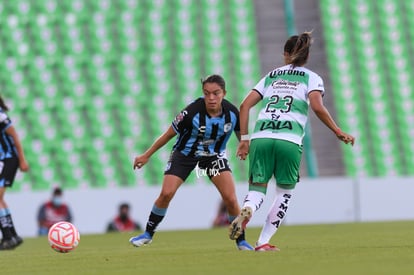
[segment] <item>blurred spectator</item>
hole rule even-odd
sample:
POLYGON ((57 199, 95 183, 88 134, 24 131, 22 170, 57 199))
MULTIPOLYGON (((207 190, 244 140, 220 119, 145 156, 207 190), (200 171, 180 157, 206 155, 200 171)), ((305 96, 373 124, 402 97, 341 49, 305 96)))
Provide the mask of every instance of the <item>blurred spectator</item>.
POLYGON ((72 216, 69 208, 63 201, 63 192, 60 187, 56 187, 53 191, 52 198, 48 201, 42 204, 38 212, 38 216, 37 218, 39 227, 38 232, 39 235, 47 235, 50 227, 57 222, 62 221, 72 222, 72 216))
POLYGON ((119 212, 117 216, 108 224, 107 228, 107 232, 128 232, 137 230, 141 230, 141 225, 138 223, 132 220, 130 217, 129 210, 130 212, 130 207, 128 203, 122 203, 119 207, 119 212))
POLYGON ((228 214, 226 206, 224 202, 225 201, 221 201, 219 205, 218 211, 216 216, 213 222, 213 227, 216 227, 227 226, 230 224, 228 218, 228 214))

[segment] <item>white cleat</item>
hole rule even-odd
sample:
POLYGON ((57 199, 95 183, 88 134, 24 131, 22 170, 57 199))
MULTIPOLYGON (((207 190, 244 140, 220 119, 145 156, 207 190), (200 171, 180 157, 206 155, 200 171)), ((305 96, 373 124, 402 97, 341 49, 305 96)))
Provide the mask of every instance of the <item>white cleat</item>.
POLYGON ((143 234, 130 238, 129 241, 131 244, 137 247, 143 246, 144 245, 149 244, 152 242, 152 238, 150 234, 148 232, 144 232, 143 234))

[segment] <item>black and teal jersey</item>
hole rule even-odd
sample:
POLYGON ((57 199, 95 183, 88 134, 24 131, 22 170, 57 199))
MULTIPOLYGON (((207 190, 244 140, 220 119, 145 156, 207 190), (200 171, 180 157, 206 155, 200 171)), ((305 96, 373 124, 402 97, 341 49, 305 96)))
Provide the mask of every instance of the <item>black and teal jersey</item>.
POLYGON ((10 127, 12 123, 6 112, 0 108, 0 160, 7 158, 17 157, 17 152, 12 137, 6 134, 6 129, 10 127))
POLYGON ((217 117, 212 117, 207 113, 204 99, 202 96, 190 104, 175 117, 172 126, 178 136, 175 144, 173 150, 178 151, 187 156, 195 156, 197 157, 217 155, 225 153, 226 145, 232 133, 240 130, 239 119, 239 112, 237 108, 227 100, 223 99, 222 104, 222 114, 217 117))

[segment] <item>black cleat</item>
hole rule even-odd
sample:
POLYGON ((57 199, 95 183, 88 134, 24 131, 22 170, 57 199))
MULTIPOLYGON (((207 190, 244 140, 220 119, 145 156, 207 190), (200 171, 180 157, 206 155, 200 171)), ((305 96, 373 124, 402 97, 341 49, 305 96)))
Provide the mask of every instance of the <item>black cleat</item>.
POLYGON ((11 238, 13 239, 5 240, 3 239, 0 244, 0 250, 9 250, 13 249, 19 245, 17 240, 15 238, 11 238))

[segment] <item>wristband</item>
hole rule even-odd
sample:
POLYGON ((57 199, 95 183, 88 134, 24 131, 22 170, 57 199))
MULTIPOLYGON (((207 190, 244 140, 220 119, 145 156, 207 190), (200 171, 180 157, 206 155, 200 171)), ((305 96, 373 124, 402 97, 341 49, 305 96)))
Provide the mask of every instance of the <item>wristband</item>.
POLYGON ((243 141, 248 141, 250 139, 248 134, 244 135, 241 135, 241 136, 240 140, 243 141))

